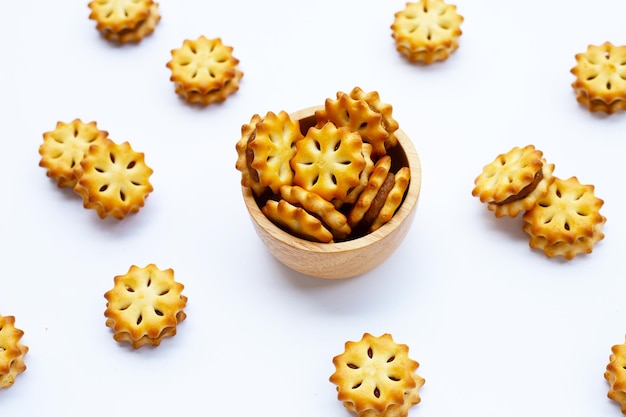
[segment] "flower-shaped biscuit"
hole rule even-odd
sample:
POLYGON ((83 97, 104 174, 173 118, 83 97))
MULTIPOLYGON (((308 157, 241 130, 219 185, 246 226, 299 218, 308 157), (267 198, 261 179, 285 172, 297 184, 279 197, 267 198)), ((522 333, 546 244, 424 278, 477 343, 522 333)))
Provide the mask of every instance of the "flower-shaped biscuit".
POLYGON ((348 410, 356 413, 361 417, 406 417, 410 407, 420 402, 418 390, 426 382, 415 373, 419 364, 408 357, 408 345, 394 343, 391 334, 385 334, 376 338, 366 332, 359 342, 345 342, 345 352, 333 358, 335 369, 329 380, 337 386, 338 398, 348 410))
POLYGON ((577 65, 570 70, 577 77, 572 86, 576 93, 577 102, 587 106, 591 112, 601 111, 611 114, 617 111, 626 109, 626 46, 614 46, 609 41, 599 46, 589 45, 587 51, 576 55, 577 65))
POLYGON ((182 47, 171 51, 172 58, 166 65, 172 72, 170 80, 174 82, 176 87, 176 92, 188 102, 206 105, 224 100, 239 89, 239 81, 244 74, 238 68, 239 60, 232 56, 233 48, 223 44, 220 38, 211 39, 201 36, 195 40, 184 40, 182 47))
POLYGON ((254 114, 249 123, 242 125, 241 130, 241 138, 236 144, 236 149, 238 156, 235 166, 241 173, 241 185, 245 187, 250 187, 257 197, 266 190, 267 186, 262 186, 259 182, 259 177, 258 173, 251 165, 254 158, 254 151, 249 147, 249 143, 256 137, 256 126, 262 119, 258 114, 254 114))
POLYGON ((105 311, 106 325, 114 331, 114 339, 119 342, 129 342, 135 349, 147 344, 158 346, 164 337, 175 336, 177 324, 184 320, 186 316, 184 309, 188 298, 181 293, 185 286, 174 280, 174 273, 173 269, 159 270, 155 264, 150 264, 143 268, 133 265, 125 275, 115 276, 114 281, 114 288, 104 294, 107 301, 107 307, 105 311))
POLYGON ((91 10, 90 19, 97 21, 97 29, 102 32, 110 32, 119 33, 123 31, 132 31, 139 24, 149 17, 154 0, 93 0, 88 5, 91 10))
POLYGON ((554 169, 554 164, 547 164, 542 157, 543 153, 532 145, 528 145, 522 148, 515 147, 509 151, 499 155, 490 163, 484 167, 482 172, 475 180, 475 186, 472 191, 473 196, 479 197, 480 201, 488 204, 488 209, 495 212, 496 217, 508 216, 515 217, 522 211, 531 209, 539 198, 547 193, 547 188, 554 180, 552 173, 554 169))
POLYGON ((293 183, 309 191, 314 192, 329 201, 336 199, 343 200, 351 189, 360 184, 360 175, 367 162, 362 153, 363 142, 360 135, 356 132, 351 132, 346 126, 337 128, 332 122, 328 122, 320 129, 311 126, 304 138, 296 142, 296 153, 291 160, 291 166, 294 172, 293 183))
POLYGON ((464 18, 457 13, 456 6, 447 4, 441 0, 421 0, 413 3, 407 3, 405 9, 396 13, 394 22, 391 27, 392 35, 396 43, 396 49, 411 61, 429 64, 433 62, 447 59, 451 53, 457 49, 459 45, 458 40, 462 33, 460 26, 464 18))
POLYGON ((97 144, 93 144, 81 162, 83 174, 74 188, 75 191, 83 197, 83 204, 85 208, 91 208, 96 210, 100 218, 111 216, 121 220, 128 214, 137 212, 144 205, 146 197, 154 189, 148 179, 153 171, 145 163, 143 153, 133 151, 129 143, 124 141, 120 146, 108 138, 97 144))
POLYGON ((56 180, 59 187, 74 187, 83 170, 80 163, 91 145, 103 140, 108 136, 108 132, 98 129, 95 122, 85 123, 78 118, 69 123, 58 122, 55 129, 43 134, 44 142, 38 149, 41 156, 39 166, 47 168, 47 176, 56 180))
POLYGON ((384 127, 382 115, 371 107, 365 100, 355 99, 346 93, 338 92, 336 100, 326 99, 324 109, 317 110, 315 114, 317 123, 316 127, 321 128, 329 121, 333 123, 338 127, 346 126, 353 132, 358 132, 363 142, 372 144, 372 154, 374 158, 386 154, 385 143, 390 135, 384 127))
POLYGON ((261 185, 270 187, 274 193, 278 195, 281 185, 291 185, 294 174, 289 162, 296 152, 296 142, 303 138, 298 121, 292 120, 286 111, 281 111, 277 114, 269 111, 264 118, 256 124, 256 132, 254 136, 248 143, 248 147, 253 153, 253 159, 250 165, 258 174, 258 181, 261 185))
POLYGON ((594 196, 594 185, 582 185, 575 176, 565 180, 556 178, 553 184, 549 187, 546 195, 538 199, 535 207, 523 214, 524 225, 523 230, 531 237, 530 246, 536 249, 542 249, 548 257, 562 256, 569 260, 582 253, 591 253, 595 243, 603 239, 604 235, 601 229, 607 219, 599 213, 604 201, 594 196))
POLYGON ((350 97, 356 100, 363 100, 367 102, 371 109, 381 114, 383 125, 388 134, 388 137, 385 143, 385 148, 388 149, 396 145, 397 141, 395 134, 399 127, 399 125, 392 115, 393 109, 390 104, 382 102, 377 91, 372 91, 366 92, 357 86, 349 93, 350 97))
POLYGON ((0 315, 0 388, 8 388, 14 384, 16 376, 26 370, 24 362, 24 356, 28 352, 29 348, 20 342, 24 332, 14 327, 15 317, 11 316, 4 316, 0 315))

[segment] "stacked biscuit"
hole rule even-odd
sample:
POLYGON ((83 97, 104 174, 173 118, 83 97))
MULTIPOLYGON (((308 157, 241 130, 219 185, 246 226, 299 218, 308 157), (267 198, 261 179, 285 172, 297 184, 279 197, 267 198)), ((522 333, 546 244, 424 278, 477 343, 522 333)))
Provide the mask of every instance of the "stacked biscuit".
POLYGON ((407 3, 405 9, 396 13, 394 22, 391 27, 397 51, 404 55, 409 61, 430 64, 436 61, 446 60, 459 46, 459 38, 462 33, 460 26, 464 19, 456 10, 456 6, 448 4, 441 0, 422 0, 407 3))
POLYGON ((203 36, 193 40, 186 39, 180 48, 171 51, 172 58, 166 65, 171 71, 170 80, 175 83, 175 92, 189 103, 206 106, 212 103, 221 102, 239 89, 239 82, 243 75, 238 66, 239 60, 232 56, 233 48, 223 44, 220 38, 209 39, 203 36))
POLYGON ((152 0, 93 0, 88 5, 91 10, 89 18, 95 20, 97 23, 96 29, 108 40, 122 44, 129 43, 138 43, 146 36, 154 32, 155 28, 161 17, 158 10, 158 4, 152 0))
POLYGON ((408 357, 408 345, 395 343, 390 334, 384 334, 377 338, 366 332, 359 342, 346 342, 344 352, 332 359, 335 369, 329 380, 337 386, 338 398, 349 411, 356 413, 358 417, 406 417, 410 407, 420 402, 419 390, 426 381, 415 372, 420 364, 408 357))
POLYGON ((105 311, 106 325, 112 329, 114 339, 119 342, 128 342, 135 349, 145 345, 159 346, 164 337, 175 336, 178 323, 182 322, 186 317, 184 310, 188 298, 182 294, 184 285, 174 280, 174 273, 173 269, 161 270, 154 264, 150 264, 142 268, 133 265, 126 274, 114 277, 114 287, 104 294, 107 301, 107 307, 105 311))
POLYGON ((149 181, 152 170, 145 163, 143 153, 135 152, 127 141, 119 145, 108 138, 108 132, 98 128, 95 122, 84 123, 79 118, 68 123, 58 122, 55 129, 43 134, 44 141, 39 148, 41 159, 39 165, 47 170, 47 176, 57 181, 57 186, 71 188, 83 198, 83 207, 97 210, 100 219, 111 216, 121 220, 131 213, 135 213, 144 205, 146 197, 153 189, 149 181))
POLYGON ((395 167, 387 151, 397 145, 395 134, 399 124, 393 119, 391 106, 382 102, 377 92, 365 92, 356 86, 350 93, 338 92, 335 99, 326 99, 324 107, 315 112, 315 125, 308 127, 301 126, 284 111, 278 113, 268 112, 263 118, 255 114, 249 123, 242 127, 242 135, 236 146, 238 157, 236 167, 242 174, 241 184, 250 188, 258 198, 264 214, 273 222, 294 235, 308 240, 327 243, 351 239, 376 230, 389 221, 402 202, 410 180, 410 170, 408 166, 395 167))
POLYGON ((482 172, 475 180, 472 195, 478 197, 498 217, 508 216, 515 217, 523 210, 524 230, 530 237, 530 247, 542 250, 549 257, 562 256, 569 260, 582 253, 591 253, 595 243, 603 239, 604 235, 601 229, 607 219, 599 213, 604 201, 594 196, 594 186, 581 184, 575 176, 563 181, 553 175, 554 164, 548 164, 540 151, 532 145, 528 145, 523 148, 515 147, 506 153, 498 155, 492 162, 484 167, 482 172))
POLYGON ((626 46, 615 46, 608 41, 601 45, 589 45, 587 50, 583 53, 576 54, 577 65, 571 69, 571 73, 575 75, 576 79, 572 84, 576 94, 577 101, 593 112, 601 111, 610 114, 620 110, 626 110, 626 46))

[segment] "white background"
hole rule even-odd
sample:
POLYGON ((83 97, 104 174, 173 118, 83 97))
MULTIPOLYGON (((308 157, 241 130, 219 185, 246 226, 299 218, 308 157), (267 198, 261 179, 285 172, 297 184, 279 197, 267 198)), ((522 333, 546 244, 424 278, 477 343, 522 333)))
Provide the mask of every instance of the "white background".
POLYGON ((328 379, 334 370, 332 357, 343 352, 345 341, 358 341, 364 333, 391 333, 396 342, 407 344, 426 382, 420 391, 422 402, 411 409, 410 416, 619 416, 619 406, 605 397, 609 386, 602 376, 613 344, 624 343, 626 278, 623 168, 626 149, 626 114, 594 115, 576 102, 572 85, 575 54, 606 41, 625 45, 623 0, 456 1, 459 13, 465 17, 459 49, 445 62, 424 66, 410 64, 396 51, 389 27, 405 1, 320 0, 313 2, 278 0, 253 1, 161 0, 157 30, 138 45, 114 46, 99 37, 85 1, 4 1, 2 5, 0 85, 2 199, 0 206, 0 314, 14 316, 30 350, 26 357, 27 369, 10 389, 0 390, 0 416, 72 417, 122 415, 303 416, 349 416, 328 379), (235 148, 242 127, 253 115, 309 107, 354 87, 378 91, 383 101, 393 105, 395 119, 414 142, 424 169, 418 213, 406 240, 386 263, 361 277, 336 281, 315 279, 290 271, 269 255, 254 232, 241 198, 235 148), (471 193, 476 175, 500 153, 533 143, 556 168, 554 175, 595 185, 596 196, 604 200, 605 237, 591 253, 568 262, 529 248, 521 219, 497 219, 471 193), (38 165, 43 133, 75 118, 95 122, 117 142, 129 141, 153 169, 153 192, 140 212, 123 220, 100 220, 72 191, 59 189, 38 165), (113 277, 149 263, 175 270, 175 279, 185 285, 188 318, 157 348, 131 349, 114 341, 104 319, 105 292, 113 286, 113 277), (223 104, 200 108, 187 105, 175 94, 167 67, 171 50, 201 35, 220 38, 233 48, 244 74, 239 91, 223 104))

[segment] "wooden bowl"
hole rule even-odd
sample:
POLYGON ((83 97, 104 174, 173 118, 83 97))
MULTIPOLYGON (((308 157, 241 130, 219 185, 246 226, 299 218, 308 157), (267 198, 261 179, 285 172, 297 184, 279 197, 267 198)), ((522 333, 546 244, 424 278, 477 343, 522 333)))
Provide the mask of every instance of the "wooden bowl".
MULTIPOLYGON (((392 158, 392 165, 409 166, 411 175, 410 183, 403 202, 390 221, 377 230, 362 237, 337 243, 319 243, 306 240, 293 236, 275 225, 263 214, 250 188, 242 187, 243 198, 250 215, 256 232, 271 254, 286 266, 300 273, 319 278, 340 279, 354 277, 369 271, 381 264, 395 251, 405 237, 413 221, 421 187, 421 164, 417 153, 409 138, 402 130, 398 129, 395 133, 399 144, 388 152, 392 158)), ((291 114, 292 119, 298 120, 304 135, 310 127, 315 125, 315 111, 324 107, 317 106, 298 111, 291 114)))

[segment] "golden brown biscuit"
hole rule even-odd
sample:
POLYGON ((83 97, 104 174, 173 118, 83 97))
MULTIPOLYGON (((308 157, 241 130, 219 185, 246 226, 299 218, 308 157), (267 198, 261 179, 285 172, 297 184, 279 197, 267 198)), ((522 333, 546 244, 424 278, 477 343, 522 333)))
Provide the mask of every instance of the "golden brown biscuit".
POLYGON ((28 352, 29 348, 20 342, 24 332, 14 327, 15 320, 15 316, 4 316, 0 315, 0 389, 9 387, 14 384, 16 376, 26 370, 26 366, 24 362, 24 355, 28 352))
POLYGON ((456 6, 447 4, 441 0, 421 0, 413 3, 407 3, 405 9, 396 13, 394 22, 391 27, 397 50, 411 61, 429 64, 436 61, 446 60, 452 52, 458 49, 460 37, 462 33, 460 26, 464 18, 456 12, 456 6))
POLYGON ((83 173, 73 190, 83 197, 83 207, 96 210, 100 218, 111 216, 121 220, 131 213, 138 212, 140 208, 144 206, 146 198, 153 189, 149 179, 153 171, 145 163, 143 153, 133 151, 129 143, 125 142, 119 145, 107 138, 100 143, 91 145, 87 153, 81 162, 83 173))
POLYGON ((47 176, 56 180, 59 187, 74 187, 78 179, 82 174, 82 168, 80 163, 91 144, 101 142, 108 136, 108 132, 98 129, 96 122, 84 123, 79 118, 67 123, 58 121, 55 129, 43 134, 43 144, 39 147, 40 161, 39 166, 47 168, 47 176))
POLYGON ((523 214, 524 225, 523 230, 531 237, 530 244, 532 248, 543 250, 548 257, 562 256, 569 260, 580 254, 592 252, 594 244, 603 239, 604 235, 601 229, 607 219, 599 213, 604 201, 594 196, 594 186, 581 184, 575 176, 565 180, 555 179, 554 183, 550 186, 546 195, 538 199, 535 207, 523 214))
POLYGON ((157 24, 161 18, 158 8, 158 3, 152 3, 149 9, 149 13, 148 17, 141 21, 132 29, 124 29, 117 32, 110 30, 103 30, 102 34, 107 40, 116 42, 120 44, 133 43, 138 43, 145 37, 153 33, 157 24))
POLYGON ((358 132, 363 142, 370 143, 372 147, 372 154, 374 158, 386 154, 385 143, 389 137, 389 133, 385 128, 381 114, 371 108, 369 104, 364 100, 354 99, 345 93, 337 92, 337 100, 326 99, 324 109, 317 110, 315 113, 317 123, 316 128, 321 129, 327 122, 332 122, 338 127, 348 127, 351 132, 358 132))
POLYGON ((419 403, 421 399, 418 392, 425 380, 416 374, 419 364, 408 357, 408 345, 394 343, 391 334, 385 334, 376 338, 366 332, 359 342, 346 342, 344 352, 332 359, 336 371, 330 376, 330 381, 337 386, 338 398, 348 410, 354 412, 360 417, 406 417, 411 406, 419 403))
POLYGON ((268 200, 262 208, 262 211, 268 219, 291 234, 307 240, 324 243, 328 243, 333 242, 333 235, 322 223, 319 219, 309 213, 301 207, 297 207, 282 199, 278 201, 268 200))
POLYGON ((390 220, 402 202, 410 181, 410 169, 407 167, 402 167, 394 174, 394 183, 393 187, 386 196, 384 203, 369 228, 369 232, 375 231, 390 220))
POLYGON ((254 136, 248 143, 248 147, 252 152, 253 158, 249 166, 257 172, 259 184, 269 187, 277 195, 281 186, 292 184, 294 175, 290 162, 296 153, 296 143, 304 137, 300 130, 299 122, 292 120, 288 113, 281 111, 277 114, 269 111, 262 120, 256 123, 256 132, 254 136))
POLYGON ((484 167, 482 172, 474 181, 475 185, 471 195, 478 197, 482 203, 488 203, 488 208, 493 211, 497 217, 508 216, 515 217, 522 211, 531 209, 539 198, 546 194, 548 186, 555 180, 552 174, 554 168, 554 164, 547 164, 542 157, 543 153, 530 144, 523 148, 515 147, 506 153, 498 155, 492 162, 484 167))
POLYGON ((586 106, 593 112, 601 111, 610 114, 620 110, 626 110, 626 46, 614 46, 609 41, 599 46, 589 45, 587 51, 583 53, 576 54, 577 65, 571 69, 571 73, 575 75, 576 79, 572 84, 576 94, 577 101, 586 106))
POLYGON ((381 114, 383 126, 387 132, 388 136, 385 142, 385 148, 388 150, 397 144, 397 140, 394 133, 398 130, 399 126, 398 122, 392 116, 393 109, 391 105, 383 102, 380 99, 379 93, 375 91, 366 92, 359 87, 354 87, 352 91, 348 95, 355 100, 363 100, 368 103, 371 109, 381 114))
POLYGON ((610 387, 607 396, 620 404, 622 413, 626 415, 626 343, 623 343, 612 346, 611 350, 612 352, 609 357, 610 361, 606 368, 604 375, 610 387))
POLYGON ((337 128, 333 123, 329 122, 321 128, 311 127, 304 138, 296 142, 296 152, 291 161, 291 166, 294 172, 293 184, 301 187, 308 191, 314 192, 330 202, 334 199, 344 200, 350 190, 360 184, 360 174, 366 164, 365 159, 362 153, 363 142, 358 132, 351 132, 346 126, 337 128))
POLYGON ((186 306, 187 297, 181 294, 184 285, 174 280, 174 273, 173 269, 161 270, 152 263, 143 268, 133 265, 126 274, 114 277, 114 288, 106 292, 104 296, 107 300, 107 307, 104 314, 107 319, 106 326, 112 328, 114 339, 119 342, 128 342, 136 349, 147 344, 158 346, 164 337, 175 336, 177 329, 177 324, 181 322, 187 317, 183 310, 186 306))
POLYGON ((369 178, 366 186, 359 196, 356 202, 348 214, 348 223, 353 229, 356 228, 370 208, 381 187, 387 178, 391 168, 391 158, 389 155, 385 155, 377 161, 369 178))
POLYGON ((355 203, 362 192, 366 187, 370 176, 374 169, 375 164, 372 158, 372 146, 368 143, 363 143, 362 154, 365 160, 365 166, 361 172, 360 177, 360 183, 349 191, 343 200, 334 199, 332 202, 338 210, 345 204, 351 204, 355 203))
POLYGON ((241 132, 241 138, 236 144, 236 149, 238 156, 235 167, 242 173, 241 180, 241 185, 245 187, 250 187, 256 196, 260 196, 268 188, 259 183, 259 176, 256 170, 251 166, 254 156, 253 150, 249 147, 249 143, 256 137, 256 126, 262 119, 258 114, 254 114, 249 123, 242 125, 241 132))
POLYGON ((283 185, 280 189, 280 194, 282 198, 294 206, 301 207, 309 213, 320 219, 323 223, 331 232, 335 239, 344 239, 351 233, 351 229, 347 222, 346 216, 337 210, 333 204, 314 193, 306 190, 299 186, 283 185))
POLYGON ((93 0, 88 5, 91 11, 89 18, 96 21, 96 29, 107 39, 111 41, 115 41, 122 44, 130 42, 138 42, 154 31, 156 25, 160 19, 160 15, 158 11, 158 4, 151 0, 93 0))
POLYGON ((189 103, 204 105, 224 101, 230 95, 239 90, 239 82, 244 73, 238 69, 239 60, 232 56, 233 48, 223 44, 220 38, 209 39, 201 36, 195 40, 184 40, 182 47, 171 51, 172 58, 166 65, 171 71, 170 80, 175 83, 175 91, 189 103))

